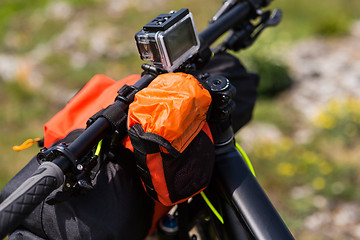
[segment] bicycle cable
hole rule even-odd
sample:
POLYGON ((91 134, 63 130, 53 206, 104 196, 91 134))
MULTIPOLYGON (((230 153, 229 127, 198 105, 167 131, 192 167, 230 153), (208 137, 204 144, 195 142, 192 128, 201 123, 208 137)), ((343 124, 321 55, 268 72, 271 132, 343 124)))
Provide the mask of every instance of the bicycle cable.
POLYGON ((236 149, 238 150, 240 154, 243 158, 248 166, 250 170, 254 176, 255 177, 256 177, 254 169, 251 162, 249 158, 245 152, 237 142, 235 142, 236 149))

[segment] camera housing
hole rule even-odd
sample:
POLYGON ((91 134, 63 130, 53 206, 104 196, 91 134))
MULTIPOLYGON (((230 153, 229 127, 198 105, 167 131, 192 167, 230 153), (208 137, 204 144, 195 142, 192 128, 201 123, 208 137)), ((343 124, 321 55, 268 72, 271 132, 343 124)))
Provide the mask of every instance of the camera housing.
POLYGON ((192 15, 187 8, 183 8, 176 12, 174 10, 168 14, 161 14, 144 26, 142 30, 136 33, 135 37, 138 49, 142 60, 149 61, 156 67, 171 73, 192 56, 197 53, 200 47, 200 42, 197 34, 192 15))

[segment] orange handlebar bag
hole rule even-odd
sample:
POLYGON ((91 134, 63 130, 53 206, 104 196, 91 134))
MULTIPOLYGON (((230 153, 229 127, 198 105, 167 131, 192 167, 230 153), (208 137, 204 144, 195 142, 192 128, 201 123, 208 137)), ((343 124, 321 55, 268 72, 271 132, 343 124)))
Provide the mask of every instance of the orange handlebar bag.
POLYGON ((166 73, 159 76, 152 81, 148 87, 138 92, 135 96, 134 102, 130 104, 128 116, 128 132, 134 151, 139 175, 148 194, 156 200, 165 205, 170 206, 184 201, 206 188, 210 180, 214 163, 214 149, 212 137, 206 121, 207 112, 211 103, 211 97, 208 91, 191 75, 183 73, 166 73))
POLYGON ((125 84, 132 85, 140 79, 140 75, 131 75, 123 79, 116 81, 104 75, 98 75, 94 76, 68 103, 68 104, 44 125, 44 146, 48 147, 57 141, 64 138, 72 131, 78 129, 85 129, 87 120, 100 110, 107 107, 114 102, 120 88, 125 84))

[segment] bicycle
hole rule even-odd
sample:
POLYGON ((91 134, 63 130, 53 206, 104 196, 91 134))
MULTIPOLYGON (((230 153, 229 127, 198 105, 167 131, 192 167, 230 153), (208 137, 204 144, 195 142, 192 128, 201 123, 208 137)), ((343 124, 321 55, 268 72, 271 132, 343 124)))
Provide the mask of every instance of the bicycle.
MULTIPOLYGON (((293 239, 292 235, 264 192, 238 150, 235 148, 234 135, 230 122, 231 102, 234 93, 228 80, 222 77, 208 78, 206 74, 198 75, 195 70, 200 70, 211 58, 214 53, 224 52, 228 49, 238 51, 251 45, 266 27, 277 25, 281 18, 281 10, 276 10, 272 13, 268 11, 263 12, 262 8, 269 4, 270 0, 227 0, 211 20, 209 26, 195 38, 190 32, 185 42, 170 42, 174 46, 168 46, 159 40, 162 51, 158 52, 149 51, 149 42, 154 41, 157 32, 163 30, 148 28, 146 34, 141 33, 137 35, 137 42, 139 50, 143 59, 153 61, 153 65, 143 64, 142 77, 132 86, 127 86, 121 89, 115 103, 111 105, 100 115, 89 123, 87 129, 69 145, 60 144, 40 152, 39 157, 43 162, 37 171, 0 205, 0 237, 4 237, 10 232, 40 203, 52 192, 64 183, 64 175, 72 175, 79 179, 79 171, 85 166, 91 169, 93 158, 81 163, 76 159, 82 159, 98 145, 110 129, 117 129, 117 134, 121 137, 127 134, 124 122, 127 110, 135 95, 140 90, 146 88, 155 77, 161 73, 177 71, 193 73, 200 79, 206 80, 210 86, 213 99, 221 99, 214 102, 209 122, 215 145, 216 160, 212 180, 205 193, 193 197, 191 201, 179 204, 175 214, 179 220, 179 232, 170 236, 174 239, 197 239, 196 235, 189 236, 189 231, 196 226, 201 239, 211 239, 213 230, 219 239, 293 239), (211 45, 221 36, 230 30, 229 36, 214 50, 210 49, 211 45), (169 53, 171 47, 184 50, 175 56, 169 53), (163 54, 163 62, 155 54, 163 54), (189 42, 191 46, 178 46, 189 42), (222 210, 222 216, 218 215, 217 210, 222 210), (259 21, 253 24, 254 19, 259 21)), ((181 17, 188 16, 188 11, 182 9, 177 12, 181 17)), ((163 25, 169 23, 168 18, 163 18, 156 24, 163 25)), ((170 21, 170 25, 179 23, 170 21)), ((85 180, 83 187, 87 188, 85 180)), ((189 24, 190 30, 194 31, 189 24)))

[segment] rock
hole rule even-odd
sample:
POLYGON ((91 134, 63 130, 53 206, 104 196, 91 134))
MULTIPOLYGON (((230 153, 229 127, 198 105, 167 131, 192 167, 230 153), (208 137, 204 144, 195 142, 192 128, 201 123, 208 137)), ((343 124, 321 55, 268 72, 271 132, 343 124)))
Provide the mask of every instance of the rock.
POLYGON ((294 86, 286 95, 289 102, 309 120, 313 119, 324 106, 332 99, 351 97, 360 98, 360 29, 360 23, 355 23, 352 34, 346 37, 331 39, 321 39, 321 38, 305 40, 298 44, 296 44, 286 57, 292 77, 295 82, 294 86))

